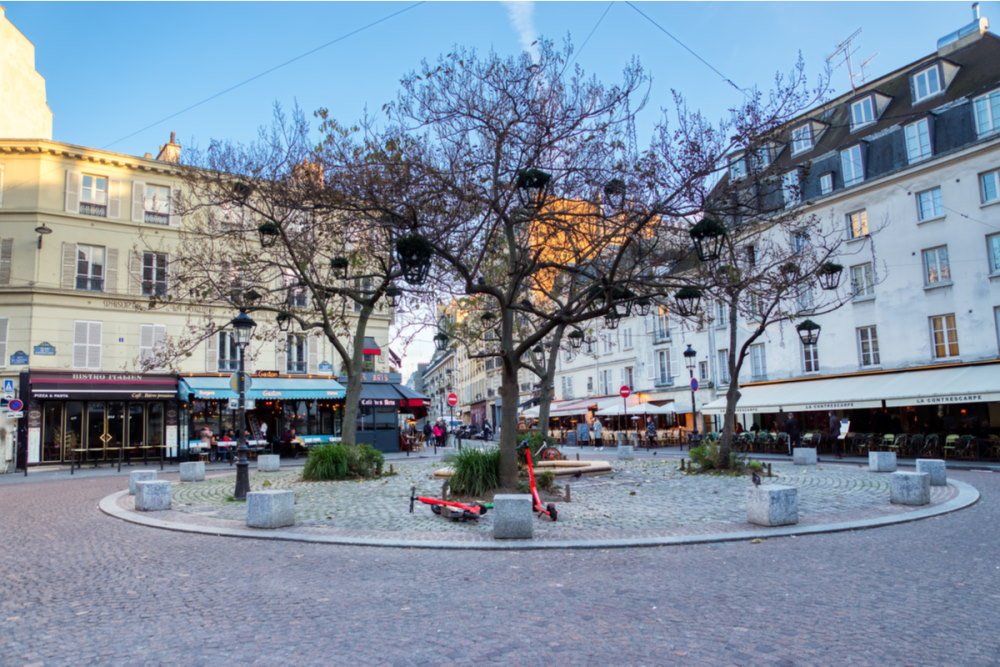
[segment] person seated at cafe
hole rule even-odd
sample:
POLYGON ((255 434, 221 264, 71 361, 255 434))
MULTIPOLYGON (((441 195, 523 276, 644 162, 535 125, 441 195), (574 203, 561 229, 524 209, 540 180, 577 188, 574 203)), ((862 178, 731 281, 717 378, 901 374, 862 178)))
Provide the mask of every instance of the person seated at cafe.
POLYGON ((281 444, 282 455, 286 455, 291 457, 296 458, 300 452, 307 451, 303 442, 298 436, 295 428, 291 427, 283 433, 281 444))

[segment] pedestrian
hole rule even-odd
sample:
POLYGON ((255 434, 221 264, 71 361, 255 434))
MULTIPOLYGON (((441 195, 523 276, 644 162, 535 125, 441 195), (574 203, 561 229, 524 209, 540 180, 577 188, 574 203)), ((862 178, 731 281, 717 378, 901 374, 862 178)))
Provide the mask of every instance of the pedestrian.
POLYGON ((448 426, 446 422, 442 422, 441 429, 441 438, 440 447, 447 447, 448 437, 448 426))
POLYGON ((792 457, 794 448, 801 446, 801 433, 799 423, 794 414, 790 414, 785 424, 785 428, 788 435, 788 455, 792 457))
POLYGON ((842 449, 842 441, 840 438, 840 419, 836 416, 834 412, 830 411, 828 418, 828 433, 832 443, 833 449, 838 459, 839 458, 843 458, 842 449))
POLYGON ((595 448, 603 449, 603 425, 599 418, 595 418, 592 429, 593 440, 595 448))
POLYGON ((424 444, 429 447, 432 443, 432 438, 434 437, 433 428, 429 420, 425 420, 425 423, 423 427, 424 444))
POLYGON ((656 423, 652 420, 648 420, 646 424, 646 433, 649 447, 654 447, 656 444, 657 434, 656 423))
POLYGON ((267 421, 261 421, 260 423, 259 432, 260 438, 264 443, 266 447, 268 443, 268 433, 269 427, 267 421))
POLYGON ((434 446, 436 447, 441 446, 441 439, 442 433, 441 426, 440 422, 436 422, 432 428, 432 434, 434 438, 434 446))

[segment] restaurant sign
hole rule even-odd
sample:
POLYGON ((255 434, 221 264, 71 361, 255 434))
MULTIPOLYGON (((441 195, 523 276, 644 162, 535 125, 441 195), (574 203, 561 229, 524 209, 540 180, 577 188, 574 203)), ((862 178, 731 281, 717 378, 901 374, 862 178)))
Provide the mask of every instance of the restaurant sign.
POLYGON ((361 398, 358 404, 363 407, 396 407, 400 404, 398 399, 378 398, 367 398, 369 399, 361 398))

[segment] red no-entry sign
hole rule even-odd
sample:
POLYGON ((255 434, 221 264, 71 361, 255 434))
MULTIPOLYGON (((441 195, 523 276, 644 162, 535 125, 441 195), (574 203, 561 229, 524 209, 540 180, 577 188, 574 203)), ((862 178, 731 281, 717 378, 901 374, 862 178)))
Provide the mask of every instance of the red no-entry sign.
POLYGON ((450 393, 447 398, 447 402, 449 406, 456 406, 458 402, 458 396, 454 393, 450 393))
POLYGON ((622 398, 628 398, 631 393, 630 387, 628 385, 624 385, 620 387, 619 393, 622 398))

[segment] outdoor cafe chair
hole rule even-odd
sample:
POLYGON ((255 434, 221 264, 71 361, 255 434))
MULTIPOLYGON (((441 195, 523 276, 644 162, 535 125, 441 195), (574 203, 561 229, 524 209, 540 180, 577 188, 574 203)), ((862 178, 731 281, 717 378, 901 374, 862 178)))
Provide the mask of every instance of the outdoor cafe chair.
POLYGON ((899 434, 901 435, 896 435, 892 443, 888 445, 889 449, 897 453, 897 455, 905 455, 907 451, 908 438, 906 434, 899 434))
POLYGON ((908 446, 912 454, 919 457, 923 457, 925 453, 924 450, 926 446, 926 437, 922 434, 911 434, 908 439, 908 446))
POLYGON ((959 438, 956 446, 955 455, 964 458, 978 458, 978 441, 973 435, 964 435, 959 438))
POLYGON ((954 458, 958 444, 960 436, 956 434, 950 434, 946 436, 945 442, 942 448, 943 458, 947 458, 950 453, 954 458))

